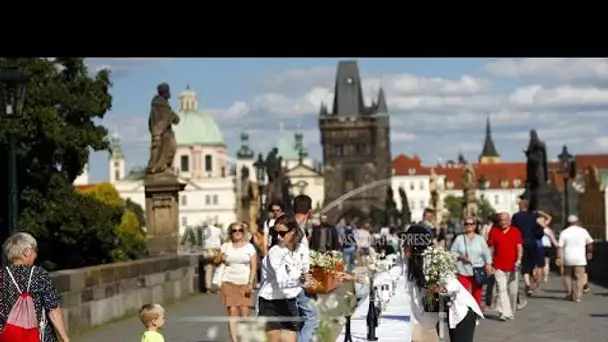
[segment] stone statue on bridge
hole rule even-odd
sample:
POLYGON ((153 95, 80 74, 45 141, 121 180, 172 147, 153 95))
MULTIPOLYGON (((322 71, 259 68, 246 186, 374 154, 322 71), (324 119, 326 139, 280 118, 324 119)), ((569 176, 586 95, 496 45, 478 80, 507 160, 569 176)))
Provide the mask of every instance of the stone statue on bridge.
POLYGON ((179 116, 172 110, 168 101, 171 97, 170 92, 170 86, 166 83, 160 83, 157 88, 157 94, 152 100, 149 118, 149 130, 151 137, 150 158, 146 170, 148 174, 156 174, 165 172, 172 174, 174 169, 172 167, 176 149, 176 139, 171 125, 179 123, 179 116))
POLYGON ((547 157, 546 146, 544 142, 540 140, 536 131, 531 129, 530 134, 530 141, 528 147, 524 152, 527 158, 527 182, 531 190, 537 189, 547 184, 548 178, 547 157))
POLYGON ((399 187, 398 192, 399 190, 399 194, 401 201, 400 224, 401 228, 404 228, 411 223, 411 212, 408 201, 406 192, 403 187, 399 187))

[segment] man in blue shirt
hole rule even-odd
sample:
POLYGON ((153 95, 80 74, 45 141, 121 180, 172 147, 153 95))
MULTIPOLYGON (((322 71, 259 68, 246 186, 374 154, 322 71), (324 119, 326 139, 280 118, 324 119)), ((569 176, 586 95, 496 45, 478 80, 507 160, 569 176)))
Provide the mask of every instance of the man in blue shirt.
POLYGON ((525 200, 521 200, 519 204, 519 212, 514 214, 512 218, 512 225, 518 228, 521 232, 523 243, 523 248, 522 273, 524 276, 524 280, 526 289, 526 293, 528 296, 532 294, 531 286, 531 277, 534 273, 534 269, 542 262, 538 260, 537 246, 536 239, 541 239, 544 234, 543 228, 539 225, 537 221, 540 215, 546 216, 546 213, 529 211, 528 204, 525 200))

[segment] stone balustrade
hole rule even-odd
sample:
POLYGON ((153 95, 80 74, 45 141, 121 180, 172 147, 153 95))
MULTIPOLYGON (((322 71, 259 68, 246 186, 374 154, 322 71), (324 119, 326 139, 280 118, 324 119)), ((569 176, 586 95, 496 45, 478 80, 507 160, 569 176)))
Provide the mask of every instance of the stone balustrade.
POLYGON ((601 242, 594 242, 594 255, 593 259, 588 264, 588 268, 587 268, 589 279, 593 282, 604 287, 608 287, 608 242, 603 241, 601 242))
POLYGON ((143 304, 154 302, 164 304, 186 297, 197 292, 199 288, 198 271, 199 261, 197 257, 191 257, 172 255, 96 266, 78 269, 64 270, 51 273, 51 278, 57 289, 68 328, 71 333, 77 333, 136 313, 143 304))

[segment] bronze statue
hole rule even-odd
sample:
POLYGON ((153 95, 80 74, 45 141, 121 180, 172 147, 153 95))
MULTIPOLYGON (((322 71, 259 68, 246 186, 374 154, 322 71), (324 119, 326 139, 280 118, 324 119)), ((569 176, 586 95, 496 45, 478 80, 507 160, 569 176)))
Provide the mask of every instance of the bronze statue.
POLYGON ((394 193, 391 186, 388 186, 387 189, 385 204, 385 210, 388 218, 388 222, 385 223, 391 226, 392 226, 396 224, 398 219, 398 213, 394 199, 394 193))
POLYGON ((528 185, 531 190, 536 189, 547 183, 548 179, 547 157, 545 144, 540 140, 536 131, 531 129, 530 134, 530 141, 528 147, 524 152, 527 158, 527 181, 528 185))
POLYGON ((162 172, 173 173, 172 167, 176 149, 176 142, 172 126, 179 123, 179 116, 172 110, 168 101, 170 98, 170 89, 169 85, 165 83, 161 83, 157 88, 158 94, 152 99, 149 120, 149 129, 151 136, 150 158, 146 170, 150 174, 164 173, 162 172))
POLYGON ((407 197, 407 195, 403 187, 399 187, 398 191, 401 201, 401 226, 404 227, 407 225, 411 223, 411 213, 407 197))
POLYGON ((268 154, 265 161, 267 174, 268 178, 268 182, 271 183, 277 178, 280 171, 281 166, 278 155, 278 150, 275 146, 268 154))
MULTIPOLYGON (((241 168, 240 190, 240 194, 241 208, 248 212, 251 202, 254 198, 253 191, 253 187, 250 181, 249 176, 249 169, 246 165, 241 168)), ((249 215, 247 213, 247 218, 249 215)))

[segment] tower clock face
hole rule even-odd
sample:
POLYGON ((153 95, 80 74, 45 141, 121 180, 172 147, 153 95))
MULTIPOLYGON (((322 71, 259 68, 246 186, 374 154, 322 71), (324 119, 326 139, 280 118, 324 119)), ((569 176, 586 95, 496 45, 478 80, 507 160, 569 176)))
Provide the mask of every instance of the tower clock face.
POLYGON ((354 81, 352 77, 348 77, 350 78, 347 78, 346 82, 348 83, 346 84, 353 84, 354 81))

